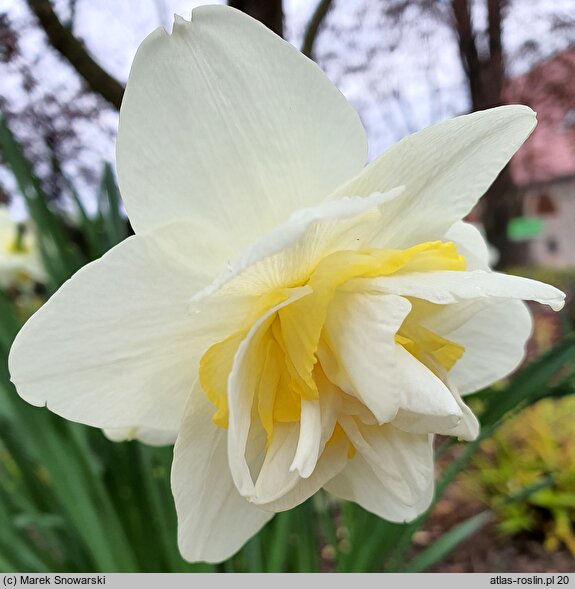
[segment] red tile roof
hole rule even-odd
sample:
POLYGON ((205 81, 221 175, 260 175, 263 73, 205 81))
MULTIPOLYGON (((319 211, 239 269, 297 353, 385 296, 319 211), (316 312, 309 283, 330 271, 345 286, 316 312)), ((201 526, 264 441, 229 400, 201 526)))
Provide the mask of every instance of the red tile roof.
POLYGON ((575 46, 541 63, 526 74, 510 80, 504 94, 505 102, 509 104, 527 104, 537 112, 538 124, 534 132, 511 162, 511 173, 516 183, 521 186, 575 176, 575 46))

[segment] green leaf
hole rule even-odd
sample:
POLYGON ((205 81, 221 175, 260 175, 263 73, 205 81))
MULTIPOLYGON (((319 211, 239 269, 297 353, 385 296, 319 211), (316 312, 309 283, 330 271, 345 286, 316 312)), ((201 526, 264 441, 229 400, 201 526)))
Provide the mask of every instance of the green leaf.
POLYGON ((428 569, 445 557, 464 541, 470 537, 487 524, 492 517, 491 512, 485 511, 470 518, 452 529, 433 542, 430 546, 415 557, 401 571, 411 573, 420 572, 428 569))
POLYGON ((276 514, 270 525, 271 527, 269 541, 266 547, 266 555, 265 559, 266 565, 266 572, 273 573, 285 572, 289 554, 289 537, 292 526, 293 515, 291 511, 276 514))
POLYGON ((405 531, 407 525, 386 521, 364 510, 360 507, 347 502, 344 506, 345 523, 349 531, 349 540, 351 547, 350 553, 341 556, 338 565, 338 572, 365 572, 387 570, 388 562, 396 547, 399 539, 405 531))
POLYGON ((489 433, 507 413, 518 410, 530 405, 544 397, 550 396, 556 378, 563 382, 571 378, 575 369, 575 334, 571 333, 548 352, 526 366, 521 372, 514 376, 508 387, 499 394, 490 398, 485 409, 480 416, 480 423, 489 433), (563 369, 564 375, 560 374, 563 369))
POLYGON ((76 246, 66 235, 60 222, 48 206, 48 199, 41 186, 40 182, 33 172, 32 166, 25 156, 3 117, 0 117, 0 149, 3 153, 6 162, 12 171, 20 191, 24 199, 29 213, 36 227, 38 242, 44 264, 52 280, 51 289, 55 289, 85 263, 76 246))
POLYGON ((100 214, 103 220, 109 246, 110 247, 117 244, 127 237, 128 233, 127 226, 127 221, 123 218, 121 210, 121 199, 112 168, 107 162, 104 166, 100 183, 100 190, 98 199, 100 214))
POLYGON ((552 491, 554 490, 549 489, 539 491, 530 498, 530 503, 542 507, 549 509, 575 509, 575 493, 552 491))
POLYGON ((79 213, 80 227, 83 236, 87 243, 89 255, 92 260, 99 258, 110 248, 106 243, 102 228, 103 222, 100 214, 92 218, 88 214, 80 196, 76 188, 70 179, 64 176, 65 181, 69 192, 74 202, 79 213))
POLYGON ((527 486, 508 497, 504 499, 504 504, 508 504, 519 503, 531 497, 545 489, 553 486, 555 482, 553 478, 549 473, 533 484, 527 486))

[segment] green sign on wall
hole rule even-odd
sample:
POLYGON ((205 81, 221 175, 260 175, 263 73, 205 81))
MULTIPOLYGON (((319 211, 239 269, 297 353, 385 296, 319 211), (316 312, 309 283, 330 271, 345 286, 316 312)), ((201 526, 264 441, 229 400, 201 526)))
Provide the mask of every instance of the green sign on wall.
POLYGON ((537 217, 518 217, 513 219, 508 223, 507 230, 507 236, 509 240, 518 242, 531 240, 537 237, 542 233, 543 227, 543 222, 541 218, 537 217))

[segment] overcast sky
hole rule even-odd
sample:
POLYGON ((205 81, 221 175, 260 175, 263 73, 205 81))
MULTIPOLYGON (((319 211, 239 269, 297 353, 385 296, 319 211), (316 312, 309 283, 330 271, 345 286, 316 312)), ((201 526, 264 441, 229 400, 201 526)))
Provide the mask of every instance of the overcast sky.
MULTIPOLYGON (((434 24, 426 29, 420 25, 401 29, 399 49, 367 62, 367 55, 399 32, 392 30, 382 31, 379 15, 382 0, 335 0, 327 22, 331 28, 318 37, 317 55, 326 72, 358 110, 367 129, 370 142, 370 158, 375 156, 404 135, 443 119, 465 112, 468 108, 468 97, 453 35, 447 24, 434 24), (356 30, 361 15, 360 30, 356 30)), ((171 29, 174 12, 188 18, 193 7, 211 2, 192 0, 78 0, 73 32, 84 41, 90 52, 103 67, 120 80, 126 81, 135 50, 146 35, 159 26, 171 29)), ((509 54, 515 56, 509 66, 513 74, 521 73, 533 64, 533 56, 517 57, 518 49, 529 38, 539 39, 539 59, 565 48, 566 36, 551 33, 551 14, 570 14, 575 20, 575 0, 513 0, 510 15, 505 21, 504 42, 509 54)), ((23 0, 0 0, 0 12, 6 12, 11 22, 25 30, 22 41, 23 59, 31 63, 42 84, 53 88, 65 98, 66 92, 73 93, 79 84, 71 71, 50 51, 45 51, 41 32, 35 27, 23 0)), ((97 127, 89 124, 82 131, 90 148, 80 156, 87 164, 114 159, 113 140, 117 123, 117 114, 110 110, 101 114, 97 127)), ((290 42, 300 47, 306 24, 317 2, 313 0, 284 0, 286 34, 290 42)), ((22 99, 23 93, 18 77, 4 67, 0 72, 0 92, 14 100, 22 99)), ((55 0, 56 9, 62 19, 68 18, 69 0, 55 0)), ((476 3, 474 18, 480 25, 485 19, 480 3, 476 3)))

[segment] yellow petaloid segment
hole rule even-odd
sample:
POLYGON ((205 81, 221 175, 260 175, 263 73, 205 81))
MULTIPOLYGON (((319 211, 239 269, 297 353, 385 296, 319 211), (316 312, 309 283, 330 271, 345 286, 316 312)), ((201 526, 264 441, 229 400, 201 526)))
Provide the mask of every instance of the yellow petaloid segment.
MULTIPOLYGON (((329 305, 337 289, 348 281, 357 278, 371 278, 391 275, 397 272, 416 272, 465 269, 465 259, 458 254, 454 244, 450 242, 429 242, 403 250, 390 250, 374 249, 358 251, 339 251, 327 256, 318 263, 305 284, 311 287, 311 293, 278 310, 268 330, 260 363, 252 368, 259 372, 259 387, 254 393, 254 406, 270 441, 274 422, 295 422, 299 420, 302 399, 310 400, 318 398, 319 394, 313 375, 317 349, 329 305)), ((228 414, 227 395, 227 382, 238 347, 255 321, 273 307, 288 298, 290 289, 281 289, 263 298, 254 298, 254 310, 238 330, 226 339, 210 347, 201 359, 199 373, 200 383, 207 396, 217 409, 213 419, 217 426, 227 427, 228 414)), ((398 342, 420 359, 428 355, 448 371, 464 352, 462 348, 416 325, 411 331, 398 335, 398 342)))
POLYGON ((344 431, 338 421, 335 425, 332 435, 326 443, 327 445, 335 443, 340 440, 346 440, 348 445, 347 452, 347 457, 350 459, 354 457, 356 453, 356 449, 350 441, 347 435, 344 431))
POLYGON ((253 310, 246 319, 243 326, 224 340, 211 346, 201 358, 199 369, 199 379, 200 385, 207 396, 217 409, 213 417, 214 423, 220 427, 227 428, 228 420, 227 382, 233 366, 235 355, 240 344, 247 334, 251 326, 270 309, 286 300, 290 294, 290 289, 282 289, 270 293, 265 297, 254 297, 254 305, 253 310))
POLYGON ((234 357, 241 342, 245 336, 245 332, 236 332, 225 340, 210 347, 200 360, 199 373, 199 379, 200 385, 207 396, 217 409, 212 419, 216 425, 223 428, 227 428, 228 420, 227 380, 233 366, 234 357))
POLYGON ((306 381, 301 376, 294 365, 293 360, 286 346, 284 337, 285 331, 282 327, 281 321, 281 317, 278 312, 276 319, 272 325, 272 332, 276 341, 280 347, 284 357, 285 364, 286 390, 288 389, 293 393, 301 400, 301 398, 311 400, 317 399, 318 394, 316 385, 314 380, 306 381))
POLYGON ((273 431, 274 413, 274 407, 276 396, 282 376, 282 366, 283 360, 280 355, 281 351, 277 343, 273 338, 269 338, 266 350, 266 356, 263 365, 257 395, 258 412, 261 423, 267 434, 269 440, 273 431))
MULTIPOLYGON (((266 354, 262 366, 256 399, 258 414, 263 427, 267 434, 268 444, 271 440, 274 422, 295 422, 299 421, 301 410, 301 397, 290 376, 290 372, 286 362, 285 352, 275 336, 276 329, 272 328, 267 335, 266 354)), ((274 323, 279 322, 276 316, 274 323)))
POLYGON ((464 351, 464 347, 440 336, 435 333, 420 326, 413 326, 408 330, 402 329, 395 337, 396 342, 401 345, 410 353, 421 362, 427 365, 437 362, 447 373, 463 355, 464 351))

